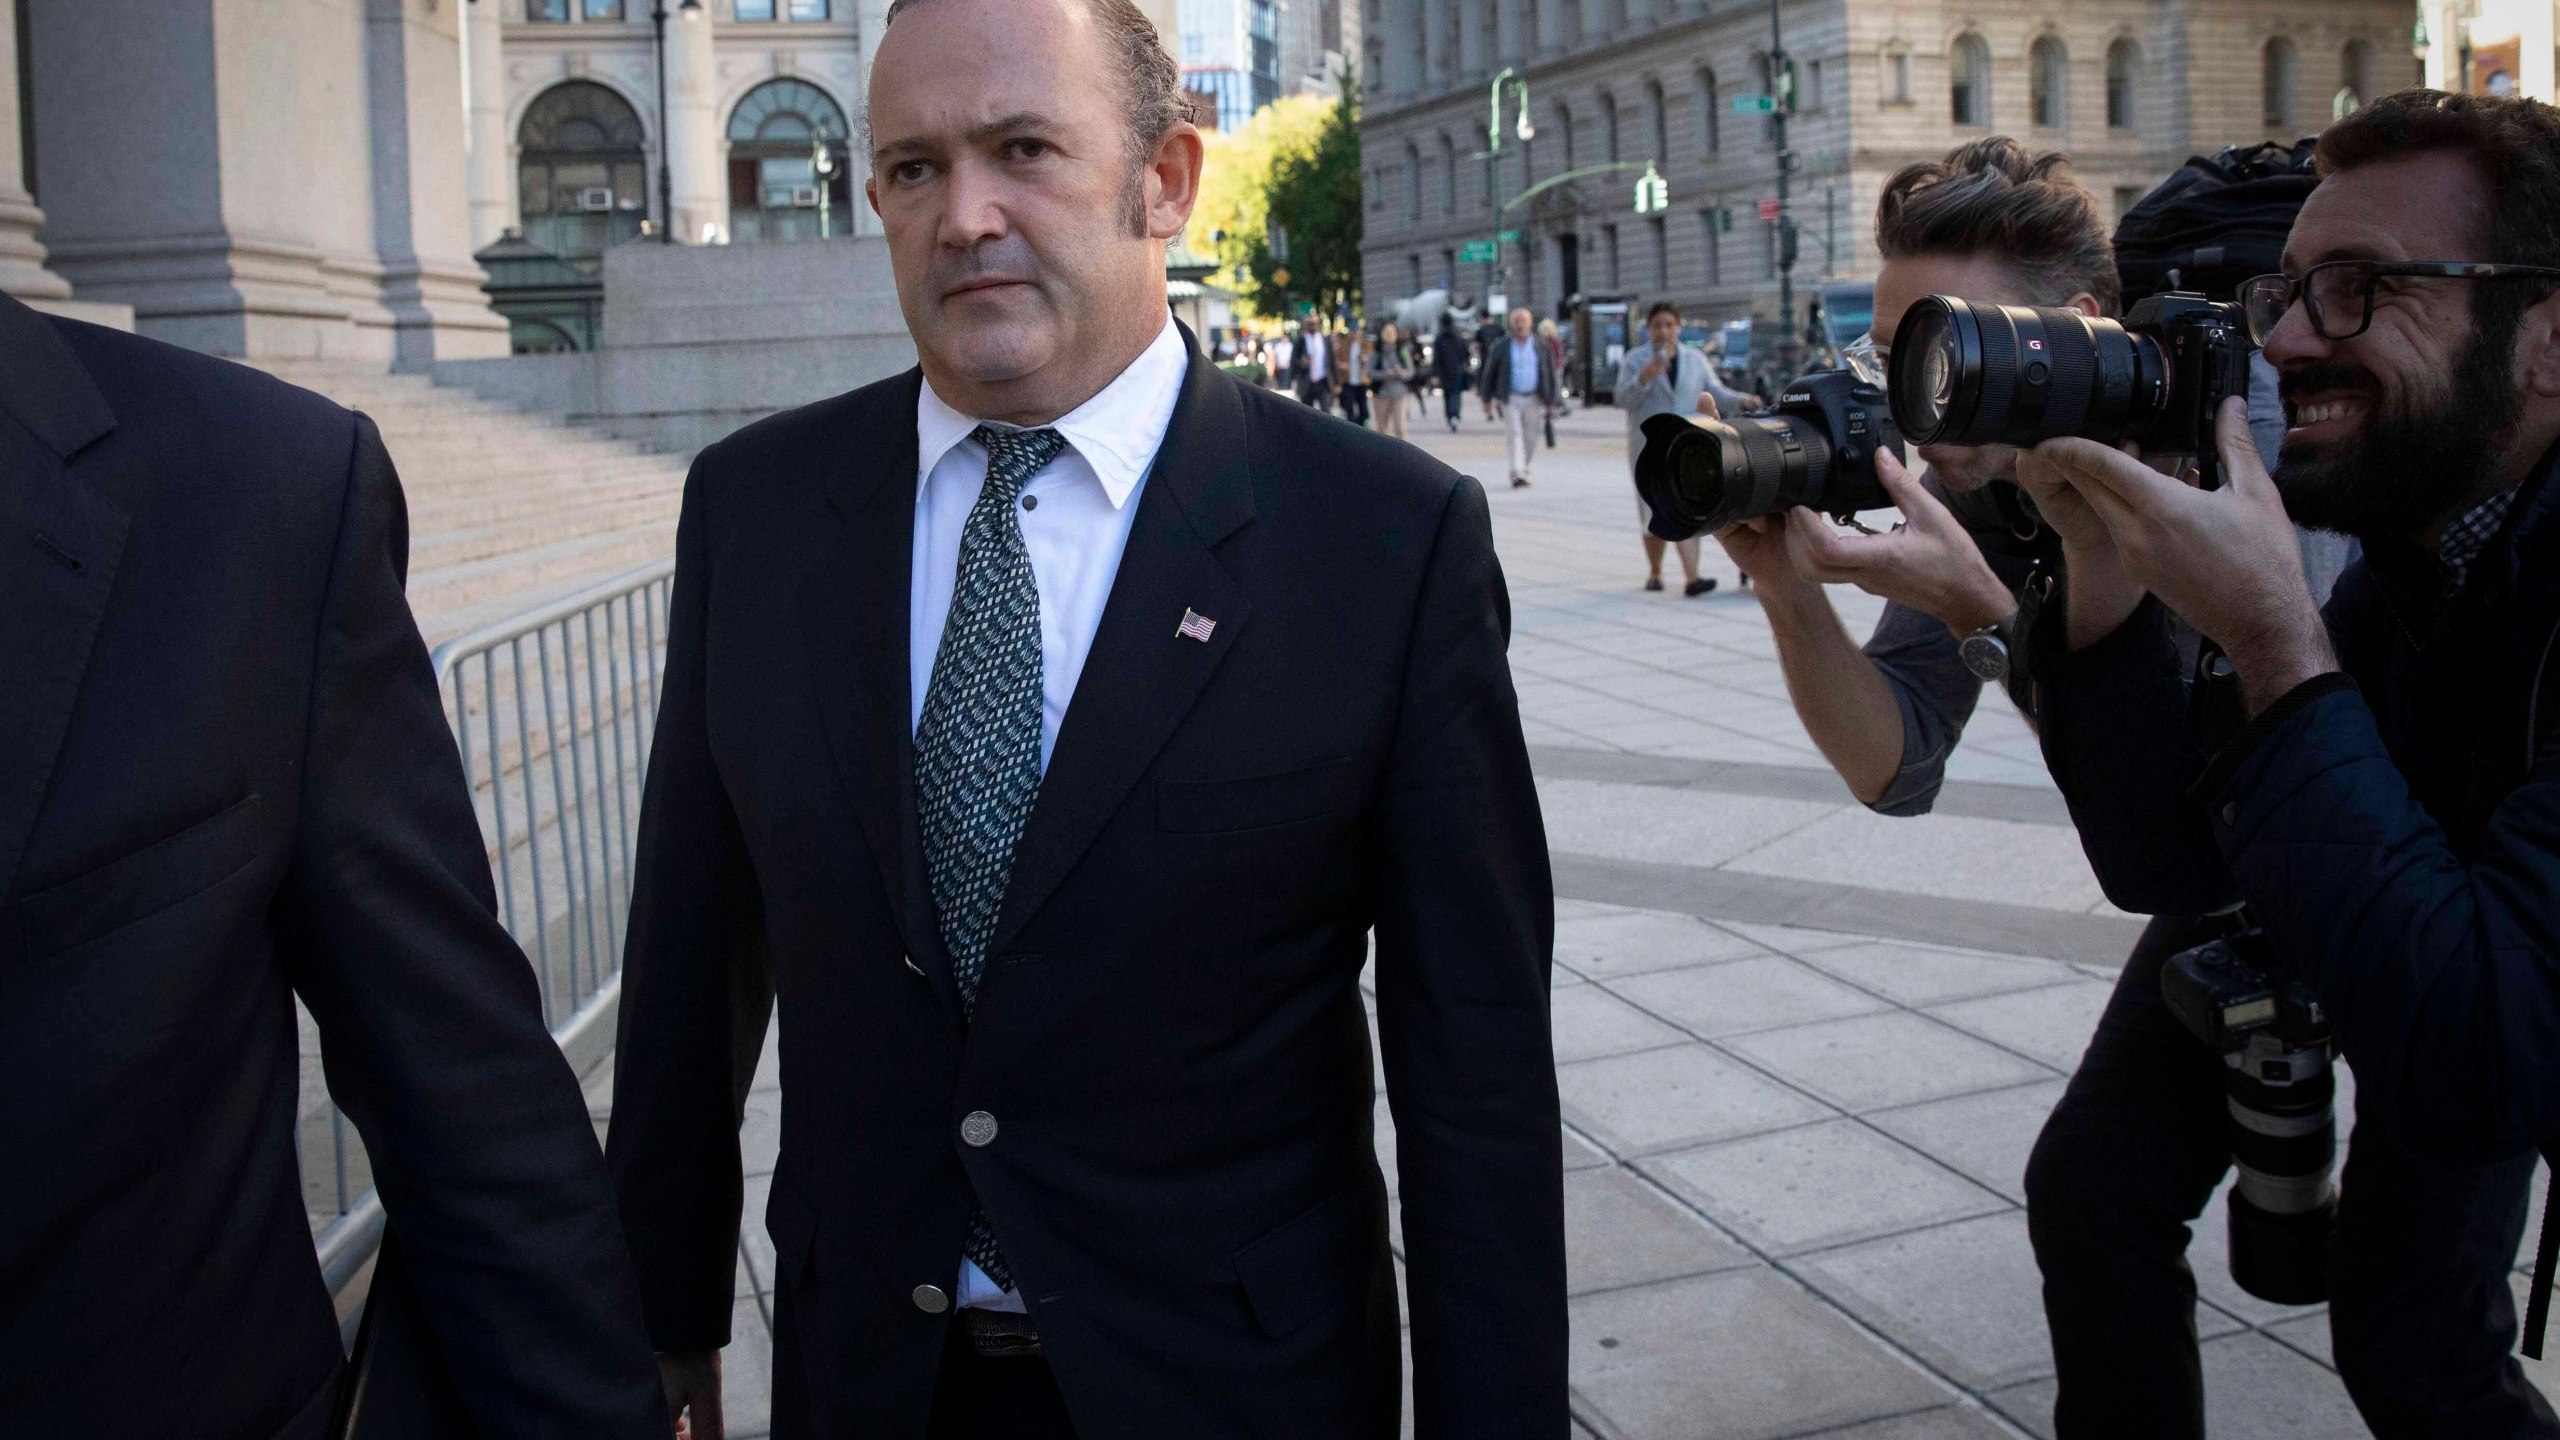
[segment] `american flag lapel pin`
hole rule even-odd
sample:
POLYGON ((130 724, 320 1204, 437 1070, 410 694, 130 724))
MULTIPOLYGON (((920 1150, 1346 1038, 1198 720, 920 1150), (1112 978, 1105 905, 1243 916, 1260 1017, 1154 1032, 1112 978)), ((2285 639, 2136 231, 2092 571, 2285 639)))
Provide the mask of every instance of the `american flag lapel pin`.
POLYGON ((1210 642, 1215 628, 1216 621, 1200 615, 1186 607, 1184 614, 1177 627, 1177 637, 1191 639, 1205 644, 1210 642))

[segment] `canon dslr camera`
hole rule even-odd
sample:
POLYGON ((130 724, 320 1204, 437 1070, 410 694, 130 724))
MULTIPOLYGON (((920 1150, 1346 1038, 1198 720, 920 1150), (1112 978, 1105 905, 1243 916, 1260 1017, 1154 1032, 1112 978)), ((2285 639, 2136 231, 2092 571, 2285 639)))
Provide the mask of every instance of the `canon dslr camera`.
POLYGON ((1636 486, 1652 516, 1648 529, 1661 539, 1675 542, 1797 505, 1841 518, 1892 504, 1875 474, 1875 455, 1886 448, 1901 456, 1902 443, 1882 388, 1851 369, 1810 373, 1787 386, 1770 411, 1726 421, 1665 414, 1648 418, 1641 427, 1646 440, 1635 466, 1636 486))
POLYGON ((2077 436, 2112 445, 2133 440, 2146 455, 2191 456, 2205 489, 2220 483, 2213 425, 2224 399, 2247 396, 2252 346, 2243 307, 2187 292, 2168 292, 2140 300, 2121 323, 2068 309, 1980 304, 1941 294, 1915 301, 1896 328, 1889 374, 1893 413, 1903 433, 1918 445, 2028 447, 2050 438, 2077 436))

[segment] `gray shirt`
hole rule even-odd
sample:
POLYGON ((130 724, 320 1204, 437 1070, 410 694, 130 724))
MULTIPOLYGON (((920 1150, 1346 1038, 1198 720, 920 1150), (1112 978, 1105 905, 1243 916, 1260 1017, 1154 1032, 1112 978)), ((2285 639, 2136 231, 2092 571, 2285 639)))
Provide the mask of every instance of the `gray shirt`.
POLYGON ((1639 376, 1658 354, 1650 342, 1629 349, 1621 360, 1614 395, 1617 404, 1626 412, 1630 464, 1643 449, 1642 422, 1652 416, 1667 413, 1694 415, 1700 393, 1712 394, 1725 417, 1735 414, 1742 396, 1717 382, 1712 364, 1699 348, 1685 346, 1677 348, 1675 362, 1649 384, 1639 384, 1639 376))

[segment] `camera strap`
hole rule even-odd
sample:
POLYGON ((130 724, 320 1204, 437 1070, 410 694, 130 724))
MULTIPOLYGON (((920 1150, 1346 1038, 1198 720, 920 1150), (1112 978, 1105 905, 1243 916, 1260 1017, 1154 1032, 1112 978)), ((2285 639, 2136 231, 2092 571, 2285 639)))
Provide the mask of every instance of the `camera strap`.
POLYGON ((2553 1293, 2555 1265, 2560 1265, 2560 1215, 2555 1215, 2555 1185, 2560 1185, 2560 1142, 2547 1142, 2541 1151, 2547 1165, 2545 1204, 2523 1326, 2521 1352, 2526 1358, 2543 1359, 2545 1337, 2553 1293))

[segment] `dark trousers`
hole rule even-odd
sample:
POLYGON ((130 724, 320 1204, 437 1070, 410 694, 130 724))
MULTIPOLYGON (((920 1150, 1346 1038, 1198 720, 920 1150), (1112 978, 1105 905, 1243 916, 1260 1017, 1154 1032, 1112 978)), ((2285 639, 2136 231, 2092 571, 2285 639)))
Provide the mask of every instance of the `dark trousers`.
POLYGON ((1370 401, 1370 386, 1345 384, 1341 390, 1340 395, 1343 417, 1355 424, 1365 426, 1369 423, 1371 414, 1370 401))
POLYGON ((1323 412, 1331 413, 1334 402, 1334 392, 1328 383, 1316 381, 1302 380, 1299 386, 1299 399, 1323 412))
MULTIPOLYGON (((2159 974, 2167 957, 2203 938, 2196 921, 2154 920, 2127 965, 2081 1064, 2035 1145, 2026 1176, 2030 1235, 2040 1268, 2059 1381, 2054 1423, 2059 1440, 2182 1440, 2206 1435, 2195 1317, 2196 1281, 2185 1257, 2191 1228, 2230 1165, 2222 1063, 2177 1022, 2160 996, 2159 974)), ((2342 1176, 2329 1309, 2333 1354, 2345 1387, 2379 1437, 2560 1437, 2560 1423, 2513 1358, 2518 1328, 2509 1277, 2524 1227, 2533 1156, 2468 1172, 2437 1169, 2412 1156, 2374 1113, 2360 1107, 2342 1176)))
POLYGON ((1443 394, 1445 419, 1450 422, 1455 422, 1461 418, 1467 391, 1463 385, 1443 385, 1443 394))
POLYGON ((956 1319, 950 1328, 938 1380, 927 1440, 1075 1440, 1075 1432, 1047 1359, 1039 1356, 990 1358, 979 1354, 956 1319))

